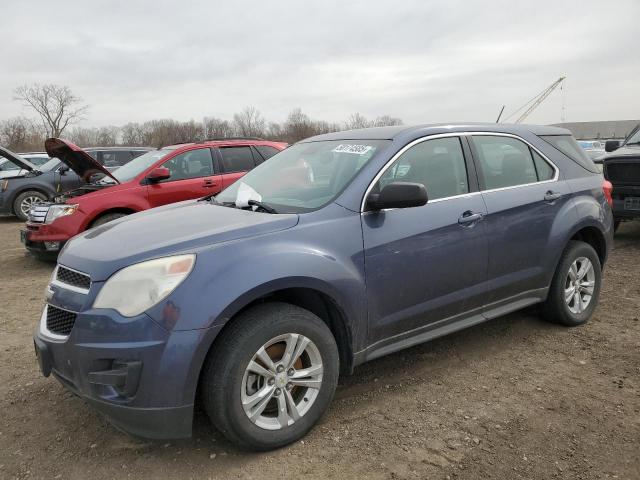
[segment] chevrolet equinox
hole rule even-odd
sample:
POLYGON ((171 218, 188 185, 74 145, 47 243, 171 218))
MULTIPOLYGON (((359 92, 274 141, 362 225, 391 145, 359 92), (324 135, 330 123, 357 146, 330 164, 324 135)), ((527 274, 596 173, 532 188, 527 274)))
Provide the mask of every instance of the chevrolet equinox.
POLYGON ((350 373, 356 365, 538 303, 545 319, 567 326, 582 325, 592 316, 600 294, 602 271, 612 240, 611 187, 567 130, 550 127, 485 124, 459 124, 373 128, 315 136, 281 151, 218 194, 143 211, 88 230, 72 238, 62 250, 46 293, 46 303, 34 338, 37 356, 43 375, 52 375, 127 432, 150 438, 186 437, 191 434, 194 405, 200 404, 218 430, 244 448, 265 450, 285 445, 305 435, 329 407, 340 373, 350 373))

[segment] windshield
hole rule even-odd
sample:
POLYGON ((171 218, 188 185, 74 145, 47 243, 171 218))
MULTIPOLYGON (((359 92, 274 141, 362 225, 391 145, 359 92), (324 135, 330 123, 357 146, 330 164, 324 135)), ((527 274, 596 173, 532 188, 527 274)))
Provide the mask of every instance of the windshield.
POLYGON ((275 155, 267 161, 252 170, 216 197, 219 203, 232 203, 241 208, 249 207, 249 200, 255 200, 261 202, 281 213, 301 213, 318 209, 334 200, 343 190, 361 169, 376 153, 390 142, 386 140, 339 140, 302 143, 296 144, 275 155))
MULTIPOLYGON (((162 149, 148 152, 134 159, 111 173, 119 182, 123 183, 131 180, 162 158, 173 151, 172 149, 162 149)), ((106 183, 113 183, 113 180, 106 176, 101 182, 106 183)))
POLYGON ((41 171, 42 172, 46 172, 54 169, 58 167, 61 163, 59 159, 54 157, 54 158, 49 159, 49 160, 37 169, 41 171))
POLYGON ((626 145, 635 145, 640 144, 640 129, 638 129, 627 141, 625 144, 626 145))

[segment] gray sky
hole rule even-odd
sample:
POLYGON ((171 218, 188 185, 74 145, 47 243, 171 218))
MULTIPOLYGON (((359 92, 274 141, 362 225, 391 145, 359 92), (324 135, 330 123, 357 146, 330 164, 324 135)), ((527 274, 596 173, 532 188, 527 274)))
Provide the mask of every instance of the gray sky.
POLYGON ((291 108, 300 107, 313 118, 339 122, 356 110, 368 117, 386 114, 402 118, 406 124, 454 121, 494 121, 502 104, 509 114, 562 75, 568 75, 563 91, 557 90, 528 118, 529 123, 559 123, 564 100, 566 121, 636 119, 640 117, 640 61, 638 24, 640 0, 466 1, 355 1, 315 0, 203 2, 66 0, 62 1, 3 1, 0 34, 0 118, 32 114, 12 97, 15 86, 33 82, 66 84, 91 106, 83 126, 117 125, 156 118, 197 119, 207 116, 228 118, 248 104, 257 107, 268 120, 283 121, 291 108))

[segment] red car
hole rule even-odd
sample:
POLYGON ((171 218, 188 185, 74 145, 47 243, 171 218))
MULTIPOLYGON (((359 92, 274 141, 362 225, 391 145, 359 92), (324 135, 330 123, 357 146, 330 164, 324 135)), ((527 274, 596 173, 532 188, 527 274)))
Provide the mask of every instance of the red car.
POLYGON ((56 198, 54 203, 43 203, 35 205, 31 210, 25 228, 21 233, 21 238, 26 248, 38 256, 50 257, 56 255, 67 240, 79 233, 129 214, 170 203, 216 194, 234 182, 249 170, 285 148, 288 144, 255 139, 230 139, 173 145, 145 153, 111 173, 80 148, 69 142, 54 137, 44 142, 47 153, 52 157, 57 157, 74 171, 87 183, 83 187, 67 192, 56 198), (94 182, 89 181, 97 174, 104 174, 103 179, 94 182))

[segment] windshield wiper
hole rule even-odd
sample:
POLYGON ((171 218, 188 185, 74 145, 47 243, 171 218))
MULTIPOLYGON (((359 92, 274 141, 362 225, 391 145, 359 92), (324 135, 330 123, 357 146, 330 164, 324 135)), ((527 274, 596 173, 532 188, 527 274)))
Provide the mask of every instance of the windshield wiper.
POLYGON ((247 202, 249 206, 255 206, 264 211, 271 214, 277 214, 277 211, 273 208, 266 204, 260 201, 251 199, 247 202))

